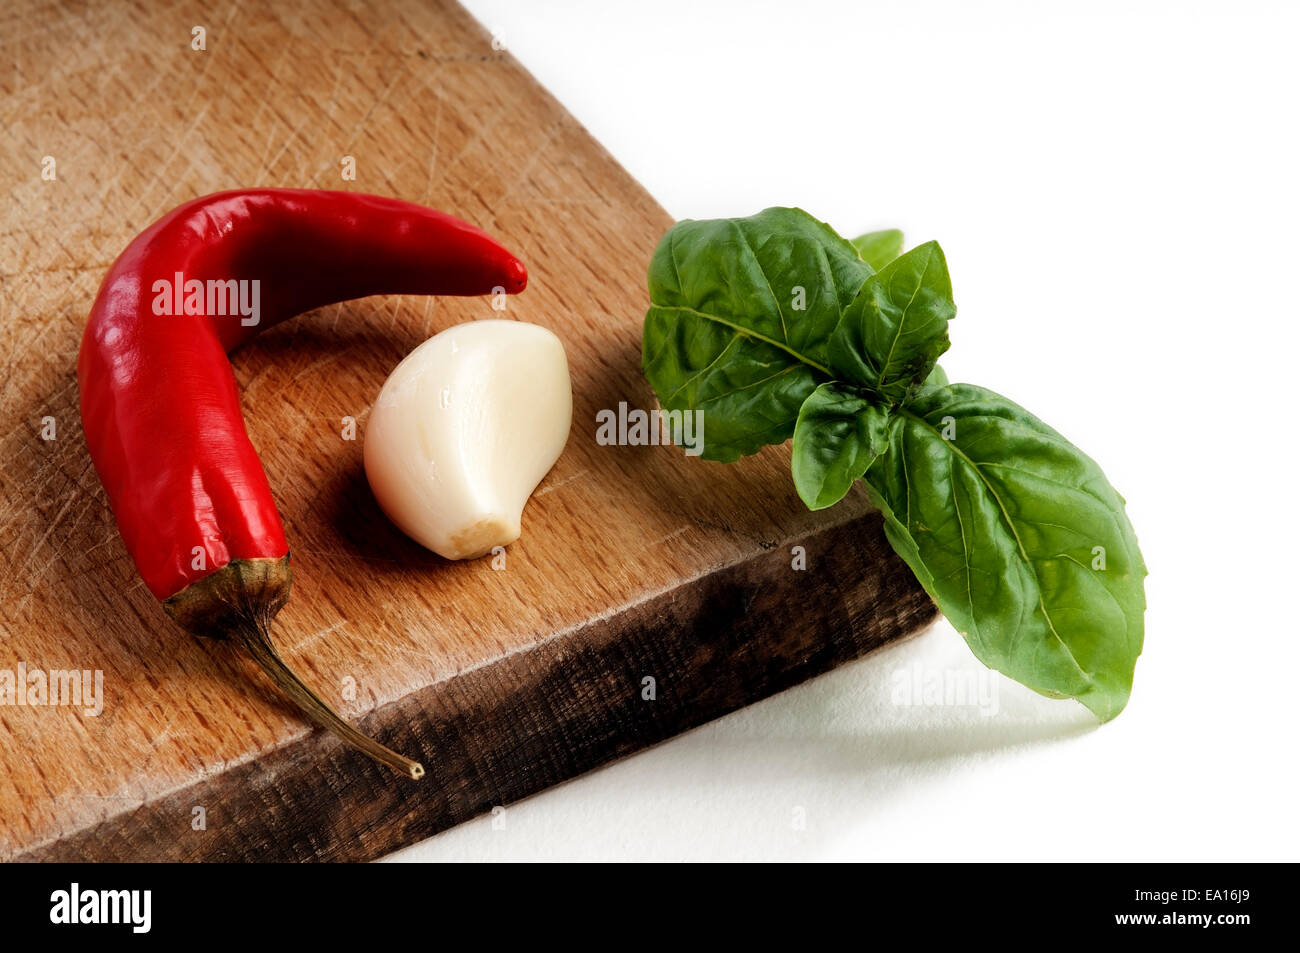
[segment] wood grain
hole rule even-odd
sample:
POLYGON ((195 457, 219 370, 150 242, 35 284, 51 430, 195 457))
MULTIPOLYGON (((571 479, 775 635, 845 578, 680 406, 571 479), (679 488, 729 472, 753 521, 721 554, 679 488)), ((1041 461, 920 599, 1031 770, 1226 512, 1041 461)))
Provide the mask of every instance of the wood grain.
POLYGON ((24 2, 0 12, 0 169, 7 192, 0 223, 0 607, 0 668, 103 670, 104 710, 0 705, 0 858, 352 859, 374 857, 789 686, 927 624, 935 611, 882 540, 879 519, 858 492, 831 512, 808 514, 792 491, 785 447, 724 467, 663 447, 604 447, 594 440, 597 410, 654 405, 638 366, 645 263, 670 218, 552 98, 457 5, 318 1, 215 12, 203 4, 24 2), (523 536, 497 571, 489 560, 449 564, 404 538, 380 514, 363 477, 360 440, 343 440, 344 417, 364 421, 387 372, 421 340, 456 322, 496 316, 487 300, 377 297, 323 309, 273 330, 233 359, 253 443, 262 454, 294 553, 294 597, 276 621, 283 655, 339 710, 430 769, 418 784, 390 776, 303 723, 227 645, 195 641, 175 628, 141 583, 121 544, 80 433, 74 368, 81 327, 102 274, 131 237, 174 204, 214 190, 264 185, 346 188, 401 197, 450 211, 493 232, 528 263, 532 283, 505 315, 551 327, 566 344, 574 377, 575 421, 568 448, 525 512, 523 536), (808 570, 791 568, 791 546, 806 547, 808 570), (342 157, 356 157, 356 181, 340 179, 342 157), (190 49, 193 26, 205 26, 207 50, 190 49), (641 700, 643 677, 656 678, 656 701, 641 700), (192 830, 194 807, 206 808, 206 830, 192 830), (44 156, 54 157, 57 179, 41 179, 44 156))

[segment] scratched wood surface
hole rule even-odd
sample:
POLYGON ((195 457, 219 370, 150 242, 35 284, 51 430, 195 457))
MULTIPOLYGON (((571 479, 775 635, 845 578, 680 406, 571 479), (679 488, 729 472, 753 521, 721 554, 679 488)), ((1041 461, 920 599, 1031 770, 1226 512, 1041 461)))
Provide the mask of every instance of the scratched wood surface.
POLYGON ((638 363, 646 261, 670 218, 468 14, 452 3, 321 2, 214 9, 198 3, 21 2, 0 11, 0 170, 5 194, 0 224, 0 671, 102 670, 102 711, 0 703, 0 858, 352 859, 374 857, 763 697, 925 625, 934 610, 881 540, 879 520, 859 494, 829 513, 809 514, 792 494, 786 447, 723 468, 663 447, 599 447, 594 419, 601 408, 653 406, 638 363), (74 369, 81 328, 103 272, 132 236, 173 205, 218 189, 267 185, 359 189, 442 207, 493 232, 527 262, 532 282, 506 315, 553 328, 567 344, 576 409, 569 446, 526 510, 523 535, 498 571, 489 560, 451 564, 419 548, 386 523, 369 493, 360 458, 367 411, 389 370, 420 341, 453 323, 494 316, 488 300, 379 297, 323 309, 274 330, 233 358, 253 444, 261 451, 295 555, 295 590, 275 629, 285 657, 342 712, 430 769, 419 784, 388 774, 303 723, 227 645, 199 642, 176 629, 142 585, 120 541, 81 434, 74 369), (792 568, 792 546, 806 547, 808 569, 792 568), (341 179, 342 157, 355 157, 356 181, 341 179), (358 420, 358 440, 343 440, 344 417, 358 420), (191 49, 193 27, 205 27, 206 50, 191 49), (657 679, 656 700, 642 699, 643 677, 657 679))

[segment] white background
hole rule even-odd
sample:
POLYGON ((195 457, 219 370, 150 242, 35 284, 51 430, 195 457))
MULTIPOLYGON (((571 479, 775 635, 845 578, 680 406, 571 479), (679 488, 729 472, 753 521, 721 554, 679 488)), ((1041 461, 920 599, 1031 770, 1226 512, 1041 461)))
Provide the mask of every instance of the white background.
POLYGON ((1047 701, 996 675, 996 715, 972 708, 896 704, 899 678, 983 671, 946 622, 922 636, 508 809, 499 830, 485 817, 395 855, 399 859, 1300 859, 1297 817, 1297 557, 1295 351, 1300 103, 1300 14, 1281 3, 881 3, 539 2, 471 0, 470 9, 677 218, 746 215, 770 205, 801 205, 845 233, 901 226, 912 244, 938 238, 947 253, 959 309, 945 366, 953 379, 985 384, 1027 406, 1095 457, 1126 498, 1150 569, 1146 645, 1127 712, 1100 729, 1076 703, 1047 701))

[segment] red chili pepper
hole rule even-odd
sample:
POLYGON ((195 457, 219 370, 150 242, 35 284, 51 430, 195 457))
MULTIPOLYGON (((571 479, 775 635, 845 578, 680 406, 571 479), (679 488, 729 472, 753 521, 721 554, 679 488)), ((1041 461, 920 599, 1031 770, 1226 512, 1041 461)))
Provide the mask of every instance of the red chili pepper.
POLYGON ((277 654, 269 635, 270 620, 289 597, 289 549, 264 470, 247 436, 227 352, 283 319, 326 304, 377 293, 471 295, 522 291, 528 279, 523 265, 485 232, 443 213, 390 198, 329 191, 264 189, 219 193, 181 205, 140 234, 113 264, 98 293, 83 336, 78 366, 83 425, 91 456, 110 500, 122 537, 146 584, 177 622, 194 634, 240 641, 272 679, 309 717, 376 759, 420 778, 424 769, 357 732, 291 672, 277 654))

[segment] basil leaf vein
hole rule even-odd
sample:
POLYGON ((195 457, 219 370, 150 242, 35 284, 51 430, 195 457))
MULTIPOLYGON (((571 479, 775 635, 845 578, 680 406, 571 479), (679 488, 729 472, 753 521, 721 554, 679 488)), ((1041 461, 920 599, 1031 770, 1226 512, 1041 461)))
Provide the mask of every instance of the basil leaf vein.
POLYGON ((1122 500, 1093 461, 1050 428, 1011 401, 983 388, 962 384, 926 389, 891 419, 888 447, 865 473, 870 495, 886 516, 892 542, 983 663, 1046 695, 1076 698, 1106 721, 1127 704, 1135 662, 1142 649, 1145 567, 1122 500))
POLYGON ((832 336, 828 351, 832 367, 837 377, 872 389, 888 401, 899 404, 920 387, 934 367, 939 356, 949 348, 947 325, 956 313, 945 257, 937 242, 928 242, 897 258, 866 281, 845 312, 832 336))
POLYGON ((820 385, 806 400, 800 410, 793 435, 792 474, 797 491, 810 510, 824 509, 842 499, 886 446, 889 412, 856 389, 838 382, 820 385))
POLYGON ((817 386, 831 376, 826 346, 845 309, 872 272, 850 243, 801 209, 772 208, 748 218, 679 222, 663 237, 648 269, 651 303, 643 328, 643 369, 665 410, 704 410, 703 457, 728 462, 791 437, 800 407, 817 386))

